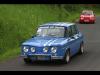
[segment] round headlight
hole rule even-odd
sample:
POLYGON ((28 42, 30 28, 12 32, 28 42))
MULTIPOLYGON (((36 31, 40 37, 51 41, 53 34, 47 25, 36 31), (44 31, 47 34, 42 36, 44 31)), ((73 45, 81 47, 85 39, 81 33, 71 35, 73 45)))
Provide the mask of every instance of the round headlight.
POLYGON ((35 48, 33 47, 31 47, 31 52, 35 52, 35 48))
POLYGON ((24 46, 23 48, 24 52, 28 52, 28 47, 24 46))
POLYGON ((43 50, 43 52, 48 52, 48 47, 44 47, 43 50))
POLYGON ((52 47, 51 50, 52 53, 56 53, 57 51, 57 47, 52 47))

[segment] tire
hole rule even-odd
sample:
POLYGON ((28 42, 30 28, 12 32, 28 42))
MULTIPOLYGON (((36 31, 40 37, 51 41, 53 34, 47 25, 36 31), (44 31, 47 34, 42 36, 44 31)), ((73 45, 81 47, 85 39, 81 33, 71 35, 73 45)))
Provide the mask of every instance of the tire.
POLYGON ((78 22, 81 24, 82 24, 82 22, 78 22))
POLYGON ((27 58, 24 58, 24 62, 27 64, 30 64, 32 62, 31 59, 27 58))
POLYGON ((84 52, 84 45, 83 42, 80 46, 80 48, 78 54, 83 54, 84 52))
POLYGON ((94 20, 92 24, 96 23, 95 22, 94 20))
POLYGON ((68 50, 65 54, 64 58, 63 59, 63 63, 67 64, 68 63, 69 63, 71 58, 70 55, 70 51, 68 50))

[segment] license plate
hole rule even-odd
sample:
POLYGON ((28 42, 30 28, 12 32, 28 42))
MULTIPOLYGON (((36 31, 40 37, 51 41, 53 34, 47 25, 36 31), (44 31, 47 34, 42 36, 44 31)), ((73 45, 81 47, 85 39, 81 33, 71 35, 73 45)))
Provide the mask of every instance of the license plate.
POLYGON ((45 58, 45 56, 37 56, 37 59, 40 60, 44 60, 45 58))
POLYGON ((84 20, 85 22, 89 22, 89 20, 84 20))

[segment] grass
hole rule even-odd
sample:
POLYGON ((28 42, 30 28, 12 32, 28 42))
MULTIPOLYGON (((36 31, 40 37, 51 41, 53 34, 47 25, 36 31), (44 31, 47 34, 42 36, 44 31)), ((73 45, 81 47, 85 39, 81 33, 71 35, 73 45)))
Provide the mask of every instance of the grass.
MULTIPOLYGON (((16 56, 20 55, 20 47, 21 43, 30 38, 32 38, 30 37, 36 33, 36 28, 37 30, 38 25, 45 23, 55 21, 53 22, 59 21, 63 21, 67 22, 65 21, 73 22, 79 17, 81 10, 85 9, 85 7, 80 7, 80 5, 75 6, 75 8, 71 7, 73 8, 69 8, 68 9, 68 5, 64 5, 66 6, 66 8, 62 7, 60 10, 59 7, 56 5, 39 4, 25 4, 27 5, 23 4, 22 5, 20 4, 0 4, 0 61, 1 61, 12 58, 16 57, 16 56)), ((99 10, 94 8, 95 11, 96 9, 96 14, 97 12, 99 15, 99 10)), ((70 7, 70 4, 69 6, 70 7)))
POLYGON ((0 62, 1 62, 8 61, 6 60, 12 59, 16 57, 20 54, 20 48, 15 48, 11 50, 10 49, 0 55, 0 62))

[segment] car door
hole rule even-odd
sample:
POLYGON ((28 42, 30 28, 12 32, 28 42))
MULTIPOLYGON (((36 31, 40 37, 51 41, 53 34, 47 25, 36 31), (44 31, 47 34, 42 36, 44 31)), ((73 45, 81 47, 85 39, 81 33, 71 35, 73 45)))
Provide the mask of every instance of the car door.
POLYGON ((69 33, 70 31, 69 36, 69 42, 72 55, 73 55, 77 53, 80 46, 79 36, 78 33, 76 25, 71 25, 69 28, 69 33))
POLYGON ((73 25, 73 29, 72 27, 73 31, 73 35, 74 33, 73 37, 75 38, 75 45, 76 43, 75 48, 75 52, 76 54, 79 50, 82 39, 81 41, 81 35, 80 35, 78 30, 77 25, 73 25))

